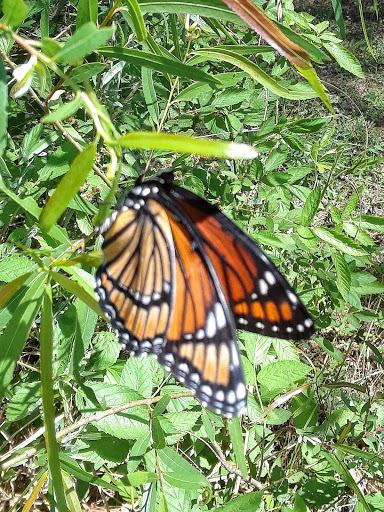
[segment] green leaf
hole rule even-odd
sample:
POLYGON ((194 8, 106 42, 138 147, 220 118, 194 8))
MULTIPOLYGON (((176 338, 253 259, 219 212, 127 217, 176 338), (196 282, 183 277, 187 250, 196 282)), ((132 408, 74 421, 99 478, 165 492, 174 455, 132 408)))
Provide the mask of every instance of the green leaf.
POLYGON ((75 32, 75 34, 69 38, 59 53, 58 56, 61 60, 71 65, 77 63, 84 57, 104 44, 111 38, 114 32, 114 28, 97 28, 94 23, 88 22, 75 32))
POLYGON ((130 357, 126 363, 121 374, 119 384, 137 392, 140 395, 145 398, 149 398, 152 393, 152 385, 151 366, 148 357, 130 357))
POLYGON ((273 171, 285 162, 287 157, 288 147, 286 144, 281 144, 269 154, 265 162, 264 169, 265 173, 269 173, 269 172, 273 171))
POLYGON ((364 78, 364 74, 362 70, 361 66, 358 60, 345 48, 339 44, 332 42, 325 43, 324 42, 324 46, 335 59, 341 67, 352 73, 360 78, 364 78))
POLYGON ((311 370, 309 366, 297 361, 287 360, 285 361, 279 361, 263 366, 257 376, 257 381, 267 389, 276 393, 288 388, 298 381, 304 378, 311 370))
POLYGON ((0 399, 2 399, 7 388, 12 379, 14 369, 28 336, 42 301, 47 273, 43 272, 38 274, 28 285, 17 309, 8 324, 0 339, 0 399))
POLYGON ((121 348, 121 346, 117 340, 116 335, 110 332, 98 332, 93 339, 93 345, 94 345, 89 362, 89 367, 95 370, 103 370, 108 368, 115 363, 119 355, 121 348))
POLYGON ((361 256, 367 256, 368 254, 363 248, 351 239, 334 231, 330 229, 322 228, 313 228, 313 232, 317 237, 335 247, 342 252, 349 255, 358 257, 361 256))
MULTIPOLYGON (((138 439, 148 432, 148 423, 149 419, 147 407, 144 405, 129 408, 123 412, 109 415, 92 423, 97 429, 120 439, 138 439)), ((142 399, 142 397, 135 392, 128 389, 124 386, 117 385, 100 382, 88 382, 86 386, 93 391, 97 399, 106 409, 142 399)), ((85 416, 89 416, 94 411, 94 407, 93 403, 89 401, 88 397, 79 390, 76 399, 80 410, 85 416)))
POLYGON ((10 400, 6 408, 6 417, 8 421, 19 421, 41 406, 40 381, 34 382, 19 382, 14 394, 10 400))
POLYGON ((198 81, 210 83, 214 85, 220 82, 216 78, 197 68, 166 57, 138 50, 122 48, 104 47, 98 50, 99 53, 109 58, 116 58, 116 59, 134 64, 140 67, 146 67, 160 72, 166 74, 175 75, 198 81))
POLYGON ((62 274, 58 272, 51 272, 52 278, 58 283, 66 290, 80 299, 92 309, 96 313, 100 316, 104 316, 94 295, 94 293, 90 294, 88 290, 82 285, 62 274))
POLYGON ((152 432, 153 448, 156 449, 163 449, 166 445, 165 437, 164 432, 160 423, 159 418, 153 418, 152 423, 152 432))
POLYGON ((28 8, 23 0, 3 0, 2 5, 2 9, 4 16, 3 22, 5 25, 16 26, 20 25, 23 21, 27 14, 28 8))
POLYGON ((156 418, 158 416, 162 415, 162 414, 166 409, 170 401, 171 400, 169 395, 164 395, 161 399, 156 405, 153 409, 152 414, 152 418, 156 418))
POLYGON ((384 217, 380 217, 369 215, 363 215, 363 216, 355 218, 353 220, 360 225, 362 229, 371 229, 376 230, 382 233, 384 233, 384 217))
POLYGON ((195 14, 201 16, 205 16, 215 18, 220 18, 227 21, 231 21, 238 24, 245 25, 245 22, 240 19, 235 13, 220 1, 214 0, 210 0, 209 4, 201 0, 148 0, 138 0, 141 10, 143 14, 152 13, 159 13, 163 14, 164 12, 180 14, 185 13, 195 14))
POLYGON ((341 254, 337 253, 332 253, 332 260, 335 266, 336 274, 336 280, 337 286, 344 300, 348 300, 349 293, 351 288, 351 275, 347 264, 344 258, 341 254))
POLYGON ((193 488, 209 487, 210 485, 206 477, 179 455, 174 448, 166 447, 163 449, 158 451, 158 458, 164 465, 168 474, 173 476, 180 475, 182 478, 181 482, 184 482, 184 475, 188 479, 188 474, 193 484, 193 488))
POLYGON ((62 468, 75 478, 84 482, 97 486, 101 488, 109 489, 115 493, 119 493, 119 489, 116 485, 96 476, 92 473, 88 471, 81 469, 77 462, 72 459, 62 451, 60 453, 60 460, 62 468))
POLYGON ((63 482, 65 495, 68 505, 70 512, 81 512, 81 506, 78 495, 77 496, 76 488, 74 480, 67 472, 62 470, 61 474, 63 482))
POLYGON ((0 55, 0 112, 2 113, 0 117, 0 157, 1 157, 5 149, 7 142, 7 135, 8 113, 8 91, 6 73, 4 67, 4 63, 2 58, 0 55))
POLYGON ((346 220, 355 209, 359 201, 359 197, 357 193, 355 192, 354 191, 351 195, 344 208, 341 216, 341 220, 346 220))
POLYGON ((246 478, 248 473, 246 463, 244 452, 244 445, 240 420, 238 417, 234 417, 229 421, 228 426, 229 433, 233 448, 237 464, 244 478, 246 478))
POLYGON ((322 83, 320 82, 315 70, 312 68, 307 69, 297 68, 300 73, 305 77, 319 97, 332 115, 334 113, 334 109, 322 83))
POLYGON ((29 273, 35 267, 35 263, 25 256, 17 254, 13 254, 3 259, 0 263, 0 281, 9 283, 20 276, 28 272, 29 273))
POLYGON ((97 24, 98 2, 97 0, 79 0, 77 7, 76 26, 76 30, 80 29, 80 27, 84 25, 88 22, 92 22, 93 24, 97 24))
POLYGON ((128 8, 133 24, 135 33, 136 33, 137 39, 140 42, 144 41, 147 37, 147 33, 143 16, 141 12, 140 7, 137 0, 127 0, 128 8))
POLYGON ((321 185, 318 185, 315 189, 310 192, 304 205, 302 213, 302 219, 301 221, 303 226, 307 226, 311 225, 314 217, 318 211, 322 195, 321 185))
POLYGON ((46 123, 52 123, 55 121, 60 121, 65 119, 76 113, 80 106, 84 104, 80 96, 78 96, 73 100, 64 104, 59 107, 54 111, 49 114, 45 115, 41 120, 41 122, 46 123))
POLYGON ((84 182, 88 174, 92 167, 96 152, 96 146, 90 143, 75 159, 72 163, 68 171, 62 179, 53 194, 49 199, 42 212, 40 218, 40 223, 42 230, 48 232, 65 210, 69 202, 76 194, 84 182))
POLYGON ((194 474, 179 472, 175 473, 171 472, 164 472, 162 476, 163 476, 164 480, 173 486, 179 488, 187 490, 197 490, 202 488, 202 480, 194 474))
POLYGON ((28 272, 18 277, 12 281, 1 288, 0 293, 0 309, 4 307, 9 300, 15 295, 24 283, 32 274, 32 272, 28 272))
POLYGON ((257 157, 258 153, 250 146, 243 144, 214 140, 192 138, 184 135, 152 132, 133 132, 121 136, 118 140, 122 147, 129 148, 135 148, 159 150, 177 152, 191 154, 191 153, 222 158, 232 158, 251 159, 257 157))
POLYGON ((332 6, 335 14, 335 18, 340 31, 340 36, 344 41, 345 37, 345 28, 341 5, 340 0, 332 0, 332 6))
POLYGON ((133 473, 137 468, 142 461, 142 457, 147 451, 151 442, 151 435, 149 431, 138 438, 134 443, 132 447, 127 465, 127 469, 129 473, 133 473))
POLYGON ((326 450, 322 448, 319 453, 325 458, 334 471, 339 474, 344 483, 355 493, 360 502, 364 507, 367 512, 372 512, 372 511, 360 489, 357 483, 354 479, 347 466, 341 458, 339 458, 338 453, 339 449, 335 454, 330 453, 326 450))
POLYGON ((312 92, 308 93, 304 93, 287 89, 266 73, 258 66, 248 59, 247 58, 232 51, 219 48, 204 48, 194 51, 195 55, 189 62, 192 64, 208 60, 215 60, 227 62, 232 64, 247 72, 256 81, 278 96, 294 100, 302 100, 316 97, 316 94, 312 92))
POLYGON ((159 119, 159 108, 158 104, 152 76, 152 70, 147 68, 143 67, 141 71, 143 91, 146 104, 151 118, 155 126, 157 126, 159 119))
POLYGON ((218 512, 253 512, 259 509, 264 492, 262 491, 256 491, 258 492, 253 492, 243 495, 237 497, 233 499, 225 505, 214 509, 218 512))
POLYGON ((144 484, 156 481, 158 478, 157 473, 140 471, 139 472, 131 473, 128 476, 129 484, 135 487, 137 487, 144 484))

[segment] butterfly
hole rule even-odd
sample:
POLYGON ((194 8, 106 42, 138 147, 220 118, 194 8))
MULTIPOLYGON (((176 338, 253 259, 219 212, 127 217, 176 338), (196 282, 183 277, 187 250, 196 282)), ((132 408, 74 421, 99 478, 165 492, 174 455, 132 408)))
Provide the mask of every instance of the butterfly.
POLYGON ((165 172, 156 177, 145 180, 141 177, 126 195, 121 205, 99 228, 103 235, 103 260, 96 273, 96 292, 102 309, 119 335, 120 342, 135 355, 154 354, 162 365, 195 394, 204 406, 217 413, 229 417, 241 414, 246 408, 247 394, 236 334, 237 328, 269 336, 292 340, 308 339, 314 332, 314 324, 298 296, 275 266, 252 240, 216 207, 197 195, 174 184, 172 172, 165 172))

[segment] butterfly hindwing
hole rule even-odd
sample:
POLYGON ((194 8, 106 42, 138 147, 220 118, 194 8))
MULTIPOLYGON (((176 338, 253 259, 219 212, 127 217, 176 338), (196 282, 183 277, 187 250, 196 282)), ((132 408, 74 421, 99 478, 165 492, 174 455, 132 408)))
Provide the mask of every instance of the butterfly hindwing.
POLYGON ((196 396, 209 409, 229 417, 240 414, 246 407, 246 391, 233 319, 226 303, 220 299, 209 267, 190 233, 183 224, 180 219, 176 220, 172 212, 168 212, 175 245, 176 274, 175 295, 175 306, 168 333, 168 340, 159 356, 159 361, 189 388, 193 390, 196 396))

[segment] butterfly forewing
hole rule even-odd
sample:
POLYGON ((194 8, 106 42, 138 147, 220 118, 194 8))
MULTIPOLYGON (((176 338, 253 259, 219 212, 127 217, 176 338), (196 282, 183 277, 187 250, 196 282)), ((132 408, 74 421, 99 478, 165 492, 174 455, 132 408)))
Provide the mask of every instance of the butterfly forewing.
POLYGON ((209 267, 188 230, 174 216, 172 212, 168 212, 175 246, 176 275, 175 290, 175 305, 167 337, 168 341, 159 356, 159 361, 180 380, 195 393, 205 406, 214 411, 229 417, 240 414, 246 408, 246 391, 233 320, 227 304, 220 301, 209 267))
POLYGON ((194 194, 175 186, 170 191, 200 233, 206 251, 219 278, 238 328, 265 335, 296 340, 309 338, 314 333, 313 322, 297 295, 274 265, 264 254, 254 242, 229 219, 216 208, 194 194))
POLYGON ((121 342, 135 354, 159 352, 165 341, 174 302, 174 289, 175 271, 173 239, 167 215, 161 205, 151 199, 143 203, 139 203, 137 198, 128 195, 122 209, 107 220, 103 246, 103 262, 97 272, 96 279, 97 283, 96 290, 100 300, 101 307, 109 317, 113 326, 119 333, 121 342))

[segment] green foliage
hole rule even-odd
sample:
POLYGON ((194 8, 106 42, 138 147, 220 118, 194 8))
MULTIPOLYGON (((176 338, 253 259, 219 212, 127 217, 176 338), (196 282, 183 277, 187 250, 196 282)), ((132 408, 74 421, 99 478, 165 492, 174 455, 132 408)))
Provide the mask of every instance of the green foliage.
MULTIPOLYGON (((380 296, 384 291, 381 251, 384 229, 381 198, 371 192, 374 183, 382 193, 382 176, 374 168, 382 162, 383 143, 365 147, 352 135, 352 117, 329 115, 306 82, 219 0, 116 2, 117 11, 92 0, 66 3, 66 13, 54 12, 55 2, 3 1, 0 25, 0 111, 0 182, 0 389, 4 410, 2 431, 7 433, 0 454, 3 481, 9 495, 28 481, 11 510, 19 509, 32 489, 29 506, 38 498, 49 501, 52 510, 81 510, 81 501, 103 508, 119 506, 164 511, 261 510, 303 511, 308 510, 383 510, 384 500, 381 490, 384 479, 383 438, 384 408, 382 336, 384 317, 380 296), (94 294, 94 271, 100 261, 100 240, 93 227, 103 220, 124 188, 131 186, 144 167, 153 172, 171 166, 179 183, 215 203, 256 240, 294 286, 316 321, 317 335, 296 347, 290 342, 239 332, 241 354, 249 393, 247 415, 228 421, 205 409, 152 358, 119 357, 120 345, 102 314, 94 294), (13 80, 10 98, 5 84, 13 80)), ((283 1, 282 31, 325 67, 333 57, 338 74, 354 73, 354 83, 363 76, 362 65, 333 33, 328 22, 295 10, 290 0, 283 1)), ((275 2, 257 1, 271 18, 276 19, 275 2)), ((332 1, 341 31, 340 2, 332 1)))

